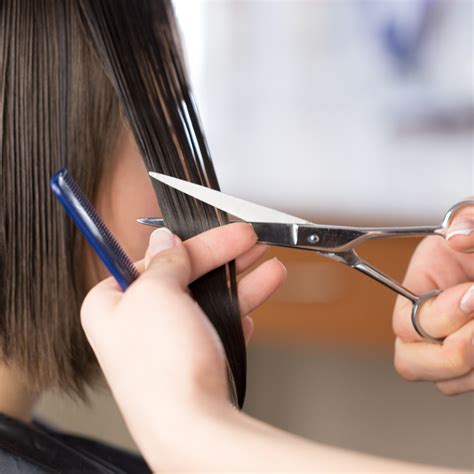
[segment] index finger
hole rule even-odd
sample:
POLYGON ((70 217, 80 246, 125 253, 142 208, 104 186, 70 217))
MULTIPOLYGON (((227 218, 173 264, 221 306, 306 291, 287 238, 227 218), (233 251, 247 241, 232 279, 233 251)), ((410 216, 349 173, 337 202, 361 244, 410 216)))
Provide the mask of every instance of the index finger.
POLYGON ((252 226, 247 223, 234 223, 217 227, 188 239, 184 243, 191 262, 191 282, 212 270, 235 259, 249 250, 254 247, 257 241, 257 236, 252 226))
MULTIPOLYGON (((473 319, 474 314, 468 309, 463 308, 462 300, 472 286, 472 283, 467 282, 444 290, 442 293, 426 301, 420 308, 419 321, 422 328, 431 336, 435 338, 443 338, 448 336, 462 327, 468 322, 473 319)), ((396 304, 393 325, 394 331, 397 336, 406 342, 413 342, 423 340, 414 329, 411 319, 412 302, 406 299, 399 299, 396 304)))
MULTIPOLYGON (((449 227, 446 238, 451 248, 460 252, 474 252, 474 205, 461 208, 455 215, 451 224, 449 227)), ((470 196, 467 200, 472 200, 474 197, 470 196)))

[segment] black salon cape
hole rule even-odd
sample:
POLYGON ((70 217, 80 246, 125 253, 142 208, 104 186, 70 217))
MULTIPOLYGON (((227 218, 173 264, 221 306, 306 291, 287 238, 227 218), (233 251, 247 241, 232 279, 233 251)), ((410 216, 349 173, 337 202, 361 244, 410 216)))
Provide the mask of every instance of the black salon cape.
POLYGON ((37 422, 29 425, 0 414, 0 474, 15 474, 72 473, 77 474, 81 473, 134 474, 151 473, 145 462, 139 456, 97 441, 81 437, 58 432, 37 422))

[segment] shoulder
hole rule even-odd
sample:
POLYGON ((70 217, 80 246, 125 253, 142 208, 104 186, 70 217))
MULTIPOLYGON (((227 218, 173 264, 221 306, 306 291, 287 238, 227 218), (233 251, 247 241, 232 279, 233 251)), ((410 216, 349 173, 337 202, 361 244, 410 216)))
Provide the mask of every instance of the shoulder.
POLYGON ((151 472, 147 465, 141 457, 133 453, 96 440, 57 431, 38 422, 29 425, 0 414, 0 473, 5 474, 29 474, 58 472, 63 473, 76 473, 147 474, 151 472))

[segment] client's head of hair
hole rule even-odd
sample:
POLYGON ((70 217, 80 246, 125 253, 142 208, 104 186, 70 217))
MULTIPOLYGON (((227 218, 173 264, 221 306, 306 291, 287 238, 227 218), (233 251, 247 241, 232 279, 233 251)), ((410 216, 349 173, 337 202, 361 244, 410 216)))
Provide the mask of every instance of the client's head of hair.
POLYGON ((30 389, 35 391, 50 387, 59 387, 69 392, 82 394, 86 384, 93 380, 97 371, 97 365, 80 326, 79 309, 87 288, 105 275, 50 192, 48 182, 53 173, 63 166, 67 166, 84 191, 97 205, 104 219, 132 257, 136 259, 143 257, 148 231, 135 224, 132 217, 157 214, 156 199, 134 141, 123 121, 117 96, 81 23, 78 2, 67 0, 3 0, 0 4, 0 274, 0 360, 21 370, 30 389))

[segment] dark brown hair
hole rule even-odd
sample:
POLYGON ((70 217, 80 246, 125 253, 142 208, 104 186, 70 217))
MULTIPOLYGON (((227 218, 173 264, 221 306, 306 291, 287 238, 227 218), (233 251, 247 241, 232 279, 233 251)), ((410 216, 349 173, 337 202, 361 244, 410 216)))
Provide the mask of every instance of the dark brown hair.
POLYGON ((62 166, 68 166, 86 194, 93 198, 103 162, 107 160, 119 130, 120 114, 117 97, 95 53, 90 47, 80 22, 77 2, 60 0, 0 0, 0 276, 0 359, 22 368, 32 391, 55 385, 71 392, 83 393, 84 383, 91 380, 96 370, 94 358, 80 326, 78 313, 85 292, 82 275, 83 242, 54 199, 48 185, 51 175, 62 166))
MULTIPOLYGON (((86 24, 118 95, 129 124, 148 169, 218 189, 217 179, 184 66, 173 9, 169 0, 79 0, 86 24)), ((216 329, 222 341, 227 356, 231 394, 238 405, 243 406, 246 381, 246 354, 238 304, 235 266, 232 262, 229 266, 219 268, 201 278, 191 286, 194 295, 216 329)), ((155 191, 167 225, 183 239, 227 222, 227 216, 214 208, 172 189, 154 182, 155 191)))
MULTIPOLYGON (((82 242, 52 199, 47 183, 50 176, 59 167, 67 165, 86 194, 92 197, 104 162, 116 137, 119 124, 119 103, 134 135, 147 168, 217 188, 218 183, 184 68, 173 10, 168 0, 0 0, 0 73, 1 83, 0 114, 1 132, 0 179, 3 202, 0 217, 0 270, 6 282, 0 293, 0 356, 19 365, 27 372, 31 386, 39 388, 52 384, 77 391, 92 377, 95 365, 79 325, 78 310, 84 294, 81 275, 82 242), (115 88, 116 96, 104 73, 103 68, 115 88)), ((214 325, 224 345, 230 370, 231 393, 240 407, 244 402, 246 372, 245 347, 238 306, 234 263, 209 273, 192 285, 193 294, 214 325)), ((180 236, 186 238, 227 221, 225 215, 180 193, 154 183, 157 196, 168 226, 180 236)))

